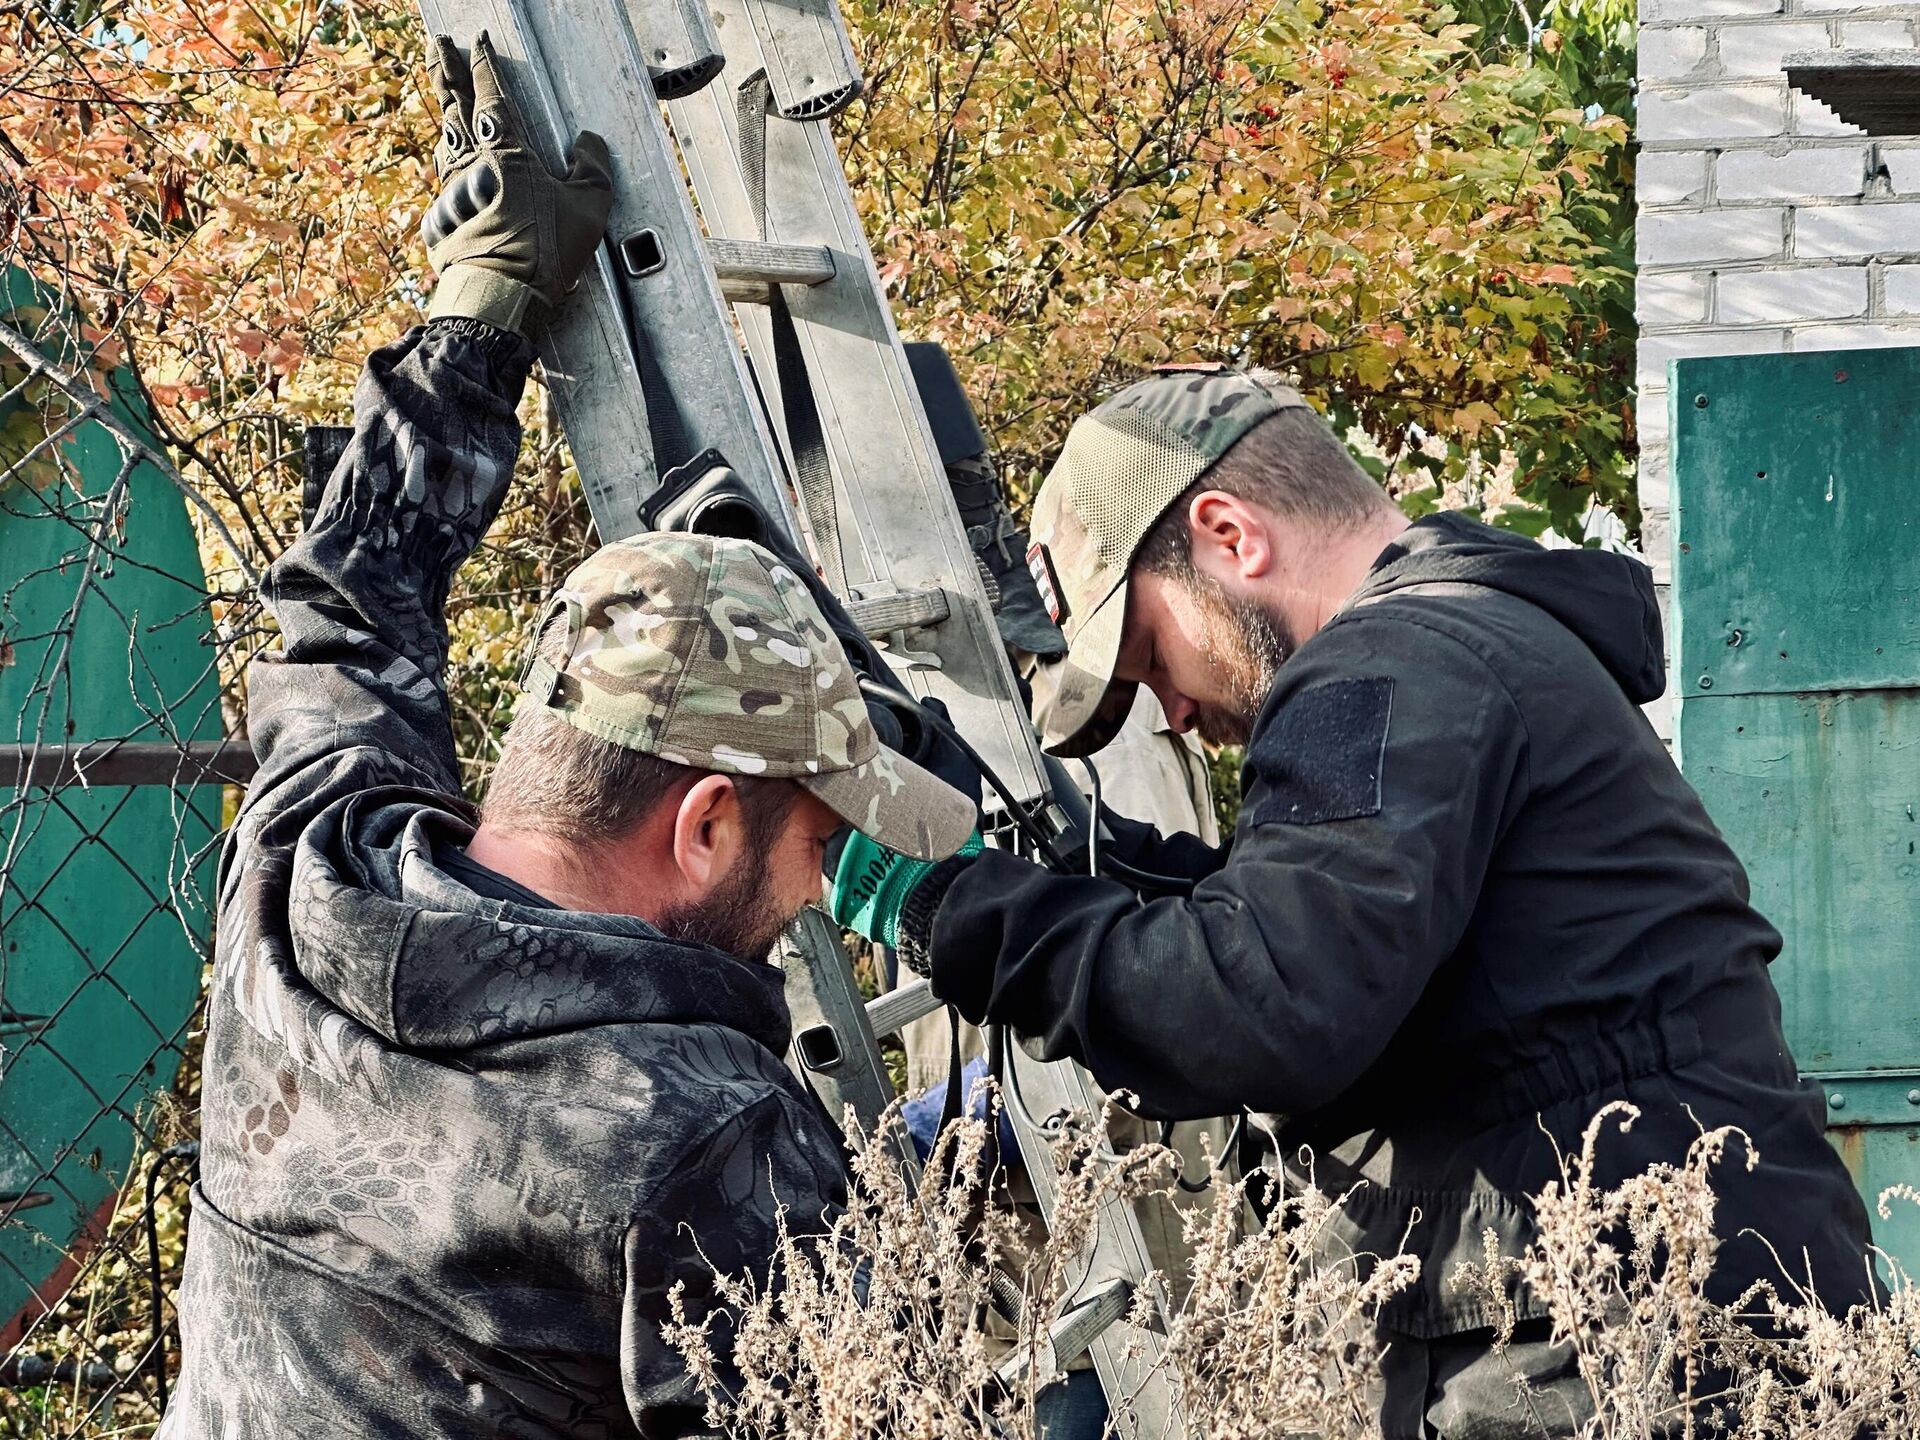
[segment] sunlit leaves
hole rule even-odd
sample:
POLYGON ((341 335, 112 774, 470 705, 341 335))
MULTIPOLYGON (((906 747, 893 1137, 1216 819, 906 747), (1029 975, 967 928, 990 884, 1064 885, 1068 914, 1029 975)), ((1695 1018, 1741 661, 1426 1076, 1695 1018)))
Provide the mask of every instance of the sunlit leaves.
POLYGON ((1131 0, 1095 5, 1055 0, 984 0, 967 8, 867 0, 852 11, 874 94, 846 123, 851 169, 893 297, 909 329, 943 341, 959 358, 1011 473, 1030 485, 1072 419, 1107 386, 1161 359, 1251 359, 1292 371, 1340 423, 1361 427, 1387 455, 1394 486, 1425 484, 1407 458, 1438 453, 1447 474, 1516 463, 1522 496, 1552 502, 1554 517, 1569 524, 1593 495, 1628 508, 1632 457, 1615 417, 1625 380, 1604 346, 1595 296, 1614 279, 1592 234, 1620 218, 1584 191, 1587 175, 1626 141, 1618 116, 1588 117, 1553 69, 1476 54, 1478 27, 1435 4, 1131 0))

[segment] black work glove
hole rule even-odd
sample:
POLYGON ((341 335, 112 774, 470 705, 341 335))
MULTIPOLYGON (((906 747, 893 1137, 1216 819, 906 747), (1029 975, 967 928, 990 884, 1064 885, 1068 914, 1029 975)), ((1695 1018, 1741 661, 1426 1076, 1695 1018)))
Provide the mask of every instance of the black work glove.
POLYGON ((429 79, 442 112, 442 136, 433 153, 441 190, 422 222, 422 234, 438 278, 429 317, 469 316, 506 331, 521 332, 535 300, 552 307, 572 289, 604 237, 612 202, 610 159, 604 139, 584 130, 574 140, 565 177, 553 176, 527 146, 523 119, 501 84, 492 45, 484 31, 473 42, 471 65, 447 36, 432 37, 429 60, 429 79))

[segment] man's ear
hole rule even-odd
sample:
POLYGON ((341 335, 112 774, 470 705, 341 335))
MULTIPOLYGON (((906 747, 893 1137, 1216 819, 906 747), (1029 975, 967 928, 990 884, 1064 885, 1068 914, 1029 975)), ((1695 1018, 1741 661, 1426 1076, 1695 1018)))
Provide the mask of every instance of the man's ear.
POLYGON ((1233 590, 1236 581, 1243 583, 1259 579, 1271 569, 1274 559, 1274 537, 1271 518, 1265 511, 1238 496, 1222 490, 1203 490, 1190 501, 1188 511, 1191 551, 1196 570, 1233 590))
POLYGON ((674 862, 689 888, 702 895, 730 871, 745 840, 740 794, 729 775, 707 774, 688 787, 676 810, 671 839, 674 862))

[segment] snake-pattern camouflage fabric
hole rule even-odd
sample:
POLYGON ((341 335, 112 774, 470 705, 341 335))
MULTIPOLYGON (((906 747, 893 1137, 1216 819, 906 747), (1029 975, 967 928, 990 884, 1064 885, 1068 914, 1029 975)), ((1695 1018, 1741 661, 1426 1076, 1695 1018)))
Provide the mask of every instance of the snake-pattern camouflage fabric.
POLYGON ((356 396, 355 433, 308 532, 271 567, 264 588, 284 641, 250 673, 249 727, 262 764, 222 861, 218 944, 204 1072, 202 1180, 195 1194, 181 1313, 185 1361, 166 1440, 335 1436, 585 1437, 682 1434, 699 1429, 700 1399, 659 1332, 670 1287, 686 1280, 698 1312, 709 1302, 708 1265, 765 1272, 780 1205, 804 1229, 843 1200, 842 1151, 822 1111, 781 1062, 791 1028, 777 970, 664 938, 641 920, 526 907, 478 896, 435 866, 433 849, 468 837, 472 813, 460 796, 442 672, 448 646, 442 610, 452 577, 501 507, 520 436, 513 409, 532 360, 525 342, 469 321, 438 321, 372 356, 356 396))

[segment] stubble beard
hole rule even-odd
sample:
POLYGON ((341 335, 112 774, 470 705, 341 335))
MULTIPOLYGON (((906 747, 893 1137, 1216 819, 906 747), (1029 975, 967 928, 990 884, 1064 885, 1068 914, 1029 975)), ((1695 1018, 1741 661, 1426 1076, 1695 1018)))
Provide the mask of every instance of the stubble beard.
POLYGON ((1251 737, 1254 724, 1277 680, 1279 669, 1298 646, 1284 617, 1254 602, 1236 602, 1219 585, 1204 577, 1195 577, 1192 594, 1205 613, 1200 648, 1203 656, 1223 681, 1227 692, 1223 700, 1198 706, 1194 727, 1202 740, 1212 745, 1245 745, 1251 737))
POLYGON ((771 897, 771 867, 765 854, 743 856, 719 886, 699 904, 674 907, 660 916, 655 927, 672 939, 709 946, 744 961, 765 961, 782 932, 796 916, 780 914, 771 897))

